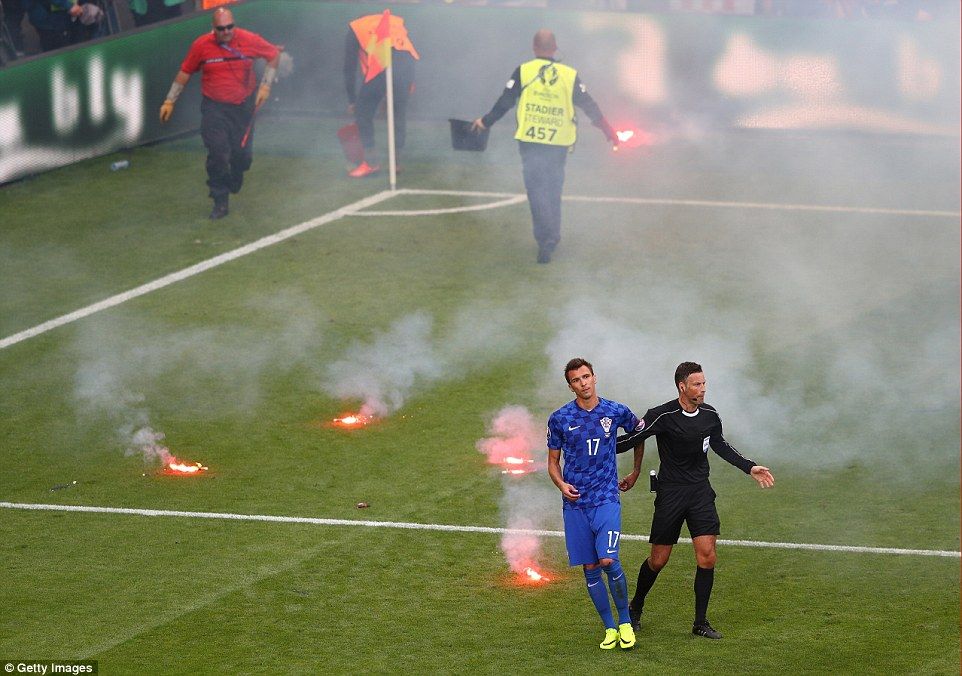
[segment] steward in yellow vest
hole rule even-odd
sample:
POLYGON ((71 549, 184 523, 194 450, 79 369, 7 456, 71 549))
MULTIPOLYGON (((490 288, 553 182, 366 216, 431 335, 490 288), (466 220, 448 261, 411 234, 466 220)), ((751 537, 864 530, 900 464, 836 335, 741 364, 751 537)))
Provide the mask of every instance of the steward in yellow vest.
POLYGON ((577 139, 575 106, 584 111, 593 124, 601 130, 612 144, 617 145, 617 135, 581 81, 575 69, 556 60, 557 47, 554 34, 545 28, 535 34, 533 42, 534 59, 522 64, 513 72, 500 97, 488 113, 474 121, 472 127, 476 130, 486 129, 495 123, 517 103, 517 128, 514 136, 519 142, 525 185, 532 217, 534 236, 539 246, 537 263, 548 263, 560 239, 561 213, 561 197, 564 180, 564 169, 568 151, 577 139))
POLYGON ((536 58, 521 65, 518 70, 519 80, 522 84, 517 105, 517 128, 514 139, 527 142, 564 146, 571 146, 576 142, 577 130, 573 100, 577 77, 577 71, 569 66, 544 58, 536 58))

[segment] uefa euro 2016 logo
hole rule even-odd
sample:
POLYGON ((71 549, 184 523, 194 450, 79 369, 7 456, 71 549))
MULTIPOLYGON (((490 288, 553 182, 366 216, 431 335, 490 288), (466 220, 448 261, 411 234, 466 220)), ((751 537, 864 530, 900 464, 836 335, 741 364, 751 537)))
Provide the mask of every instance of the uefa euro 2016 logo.
POLYGON ((539 74, 541 81, 549 86, 554 86, 557 82, 559 77, 557 69, 554 65, 549 68, 542 70, 539 74))

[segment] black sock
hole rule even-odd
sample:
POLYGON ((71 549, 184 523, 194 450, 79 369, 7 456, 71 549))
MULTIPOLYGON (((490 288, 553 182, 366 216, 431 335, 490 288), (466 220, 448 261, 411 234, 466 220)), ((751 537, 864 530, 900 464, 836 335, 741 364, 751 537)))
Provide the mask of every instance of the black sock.
POLYGON ((658 576, 658 572, 653 570, 649 565, 647 558, 640 567, 637 580, 636 591, 630 603, 631 608, 640 612, 643 608, 645 598, 658 576))
POLYGON ((702 624, 706 622, 706 615, 713 584, 714 568, 705 568, 697 567, 694 582, 695 604, 695 619, 694 624, 702 624))

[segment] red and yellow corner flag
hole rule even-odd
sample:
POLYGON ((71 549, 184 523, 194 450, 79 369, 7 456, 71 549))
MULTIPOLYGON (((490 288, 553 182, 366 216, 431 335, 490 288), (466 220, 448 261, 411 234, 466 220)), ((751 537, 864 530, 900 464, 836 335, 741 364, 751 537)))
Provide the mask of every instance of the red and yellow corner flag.
POLYGON ((367 61, 365 84, 391 65, 391 51, 390 10, 385 9, 379 22, 365 49, 367 61))

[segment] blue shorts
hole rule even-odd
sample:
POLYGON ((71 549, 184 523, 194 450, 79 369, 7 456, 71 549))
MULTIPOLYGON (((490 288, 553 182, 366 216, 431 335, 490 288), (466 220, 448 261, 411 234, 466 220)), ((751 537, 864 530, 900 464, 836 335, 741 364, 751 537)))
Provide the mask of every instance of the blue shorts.
POLYGON ((621 511, 620 503, 614 502, 595 507, 590 507, 575 509, 563 509, 563 515, 566 545, 570 566, 598 563, 601 558, 619 559, 621 511))

